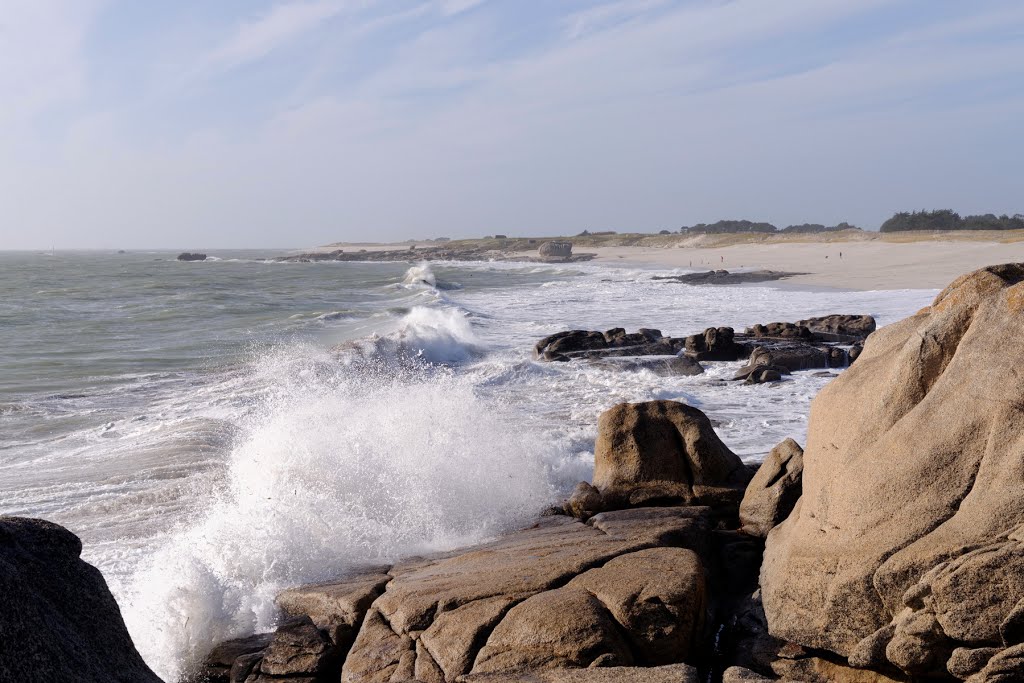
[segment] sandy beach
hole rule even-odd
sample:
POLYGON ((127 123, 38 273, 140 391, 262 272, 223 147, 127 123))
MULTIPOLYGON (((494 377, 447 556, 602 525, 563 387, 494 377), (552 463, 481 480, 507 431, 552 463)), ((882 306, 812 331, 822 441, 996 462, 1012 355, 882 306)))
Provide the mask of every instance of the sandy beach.
POLYGON ((596 262, 630 263, 678 268, 770 269, 804 274, 788 278, 786 282, 828 287, 862 290, 943 288, 958 276, 987 265, 1024 260, 1024 242, 1007 243, 958 241, 896 243, 879 240, 852 242, 747 244, 709 248, 600 247, 588 250, 598 254, 596 262))

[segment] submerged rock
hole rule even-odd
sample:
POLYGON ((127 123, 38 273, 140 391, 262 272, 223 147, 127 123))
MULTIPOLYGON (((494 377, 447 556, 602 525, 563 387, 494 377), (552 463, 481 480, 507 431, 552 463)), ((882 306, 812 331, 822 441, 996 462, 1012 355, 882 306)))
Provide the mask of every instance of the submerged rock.
POLYGON ((946 675, 947 667, 960 667, 964 658, 958 649, 1000 648, 976 680, 1024 680, 1024 663, 1016 652, 1022 632, 1014 607, 1024 598, 1024 393, 1018 368, 1024 324, 1024 263, 989 267, 955 280, 927 309, 871 334, 857 363, 826 386, 812 404, 804 466, 803 497, 791 516, 769 533, 761 580, 766 615, 772 635, 855 659, 860 666, 893 665, 914 676, 946 675))
POLYGON ((65 681, 88 683, 160 683, 159 678, 146 666, 129 636, 119 609, 100 572, 80 558, 82 544, 76 536, 62 527, 43 520, 0 516, 0 594, 2 601, 0 612, 0 680, 23 683, 65 681))
POLYGON ((731 272, 727 270, 711 270, 711 271, 691 273, 671 276, 653 276, 653 280, 666 280, 695 285, 728 285, 774 281, 789 278, 804 273, 785 272, 766 270, 762 270, 742 272, 731 272))
POLYGON ((604 332, 581 330, 571 330, 550 335, 537 342, 534 348, 534 358, 550 361, 565 361, 577 358, 596 358, 634 356, 675 356, 684 348, 684 340, 664 337, 660 330, 642 328, 636 333, 628 333, 622 328, 614 328, 604 332))

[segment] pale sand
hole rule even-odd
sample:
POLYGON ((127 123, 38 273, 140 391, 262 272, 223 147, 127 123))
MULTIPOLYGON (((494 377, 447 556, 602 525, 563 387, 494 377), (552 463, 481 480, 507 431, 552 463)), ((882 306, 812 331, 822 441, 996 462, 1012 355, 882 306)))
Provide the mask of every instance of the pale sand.
POLYGON ((988 265, 1010 262, 1024 262, 1024 242, 1004 243, 962 241, 897 243, 878 241, 859 242, 743 244, 713 248, 591 247, 577 251, 599 254, 594 262, 608 262, 700 270, 719 269, 761 269, 806 273, 782 281, 797 284, 861 290, 905 289, 941 289, 960 275, 988 265))

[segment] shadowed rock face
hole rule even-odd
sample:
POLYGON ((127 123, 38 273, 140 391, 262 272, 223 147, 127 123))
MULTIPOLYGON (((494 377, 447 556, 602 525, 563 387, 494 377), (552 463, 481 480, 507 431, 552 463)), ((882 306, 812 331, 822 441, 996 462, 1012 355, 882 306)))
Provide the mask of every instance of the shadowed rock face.
POLYGON ((118 607, 99 571, 80 559, 81 543, 75 535, 56 524, 36 519, 0 517, 0 680, 21 683, 67 681, 87 683, 159 683, 159 679, 144 663, 127 632, 118 607))
MULTIPOLYGON (((765 612, 772 635, 841 654, 860 666, 894 665, 915 676, 943 672, 955 649, 1008 648, 989 663, 994 669, 1011 667, 1015 648, 1024 638, 1015 606, 1024 598, 1024 385, 1019 364, 1024 348, 1024 263, 989 267, 958 279, 917 315, 872 333, 855 365, 825 387, 813 402, 804 461, 803 496, 792 515, 769 534, 761 578, 765 612)), ((950 666, 967 667, 964 652, 950 666)))
POLYGON ((791 513, 802 492, 803 450, 793 439, 786 439, 772 450, 765 459, 747 488, 739 509, 739 520, 745 533, 763 538, 791 513))

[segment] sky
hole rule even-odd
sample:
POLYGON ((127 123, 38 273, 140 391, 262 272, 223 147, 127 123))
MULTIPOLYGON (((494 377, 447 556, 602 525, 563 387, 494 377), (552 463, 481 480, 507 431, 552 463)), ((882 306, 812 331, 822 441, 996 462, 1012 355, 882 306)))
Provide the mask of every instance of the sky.
POLYGON ((725 218, 790 223, 848 221, 872 230, 897 210, 951 208, 963 213, 1024 213, 1024 1, 1012 0, 0 0, 0 249, 302 247, 347 240, 380 241, 503 234, 540 236, 598 230, 651 232, 725 218))

